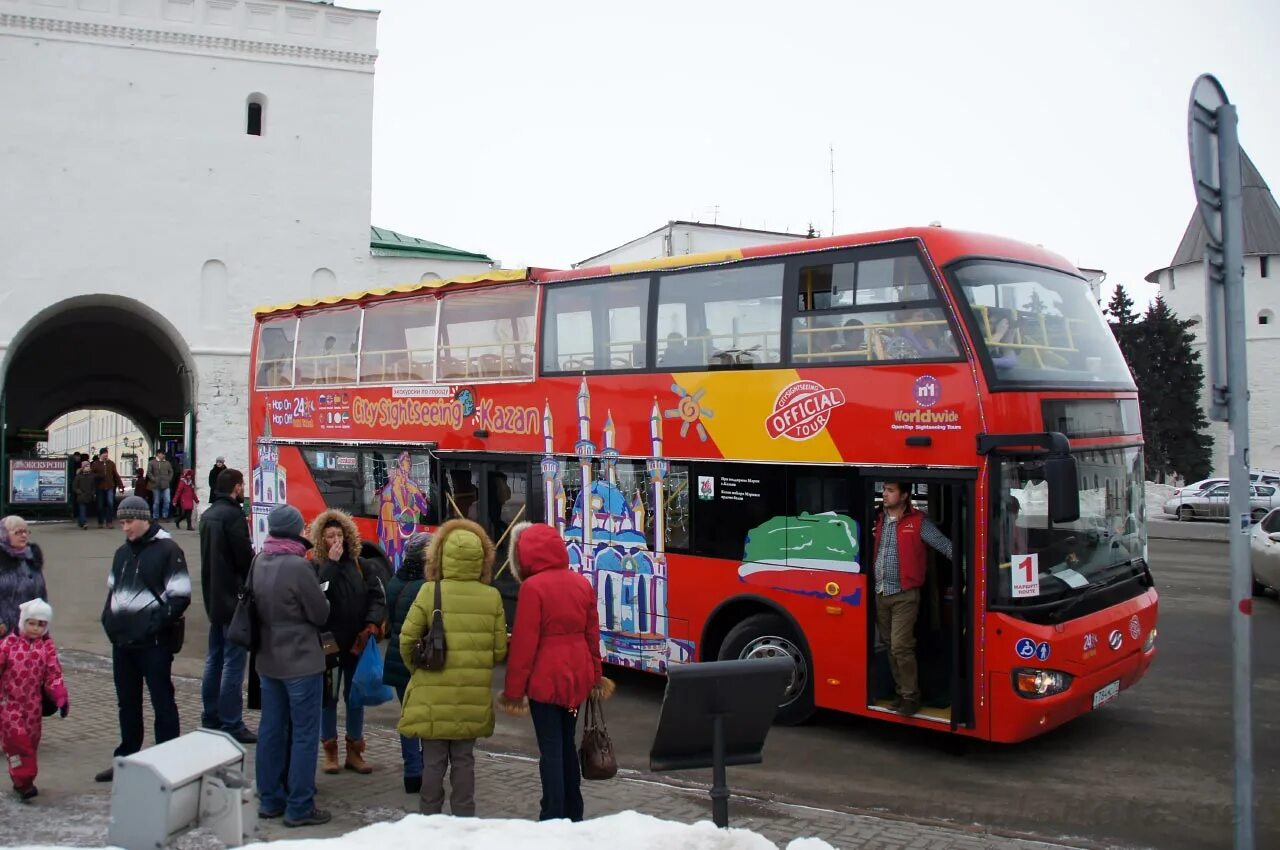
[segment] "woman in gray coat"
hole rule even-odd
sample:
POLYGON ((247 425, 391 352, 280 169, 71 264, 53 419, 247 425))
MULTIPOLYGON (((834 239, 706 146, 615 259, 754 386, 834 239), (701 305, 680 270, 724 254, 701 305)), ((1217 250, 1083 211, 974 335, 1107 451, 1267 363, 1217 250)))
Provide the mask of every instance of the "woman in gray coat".
POLYGON ((288 504, 275 507, 268 516, 268 535, 262 551, 252 566, 252 586, 261 633, 255 664, 260 678, 262 707, 256 765, 261 818, 283 817, 288 828, 328 823, 331 814, 315 807, 315 778, 320 737, 322 687, 325 659, 319 633, 330 612, 314 566, 304 557, 311 545, 303 536, 304 524, 300 513, 288 504))

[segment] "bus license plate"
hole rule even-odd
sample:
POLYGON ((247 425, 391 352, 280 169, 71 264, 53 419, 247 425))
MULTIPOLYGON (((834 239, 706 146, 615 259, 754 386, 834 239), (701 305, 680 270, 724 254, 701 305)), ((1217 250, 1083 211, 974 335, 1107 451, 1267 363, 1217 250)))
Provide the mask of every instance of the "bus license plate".
POLYGON ((1093 698, 1093 708, 1096 709, 1113 700, 1118 696, 1120 689, 1120 682, 1117 680, 1108 684, 1094 693, 1093 698))

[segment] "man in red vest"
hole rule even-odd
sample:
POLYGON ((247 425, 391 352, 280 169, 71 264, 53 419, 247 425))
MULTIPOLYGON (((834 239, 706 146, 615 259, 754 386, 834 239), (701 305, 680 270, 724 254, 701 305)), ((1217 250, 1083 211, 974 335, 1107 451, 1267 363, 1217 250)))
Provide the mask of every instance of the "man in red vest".
POLYGON ((888 644, 888 656, 897 694, 891 705, 893 709, 909 716, 915 714, 920 708, 914 631, 926 569, 926 545, 948 558, 952 558, 952 543, 926 516, 912 506, 911 483, 887 482, 883 486, 883 510, 876 520, 874 531, 875 554, 874 563, 877 625, 881 639, 888 644))

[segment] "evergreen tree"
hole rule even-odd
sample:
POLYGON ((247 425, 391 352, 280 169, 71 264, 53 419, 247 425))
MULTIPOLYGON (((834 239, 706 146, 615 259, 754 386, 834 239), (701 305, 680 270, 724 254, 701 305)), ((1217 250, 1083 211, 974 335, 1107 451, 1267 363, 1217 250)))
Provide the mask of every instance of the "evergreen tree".
POLYGON ((1211 472, 1211 454, 1212 438, 1205 433, 1208 423, 1201 402, 1204 374, 1199 353, 1192 347, 1194 337, 1188 330, 1192 322, 1179 319, 1159 295, 1140 322, 1135 324, 1137 354, 1142 364, 1136 368, 1142 408, 1147 473, 1162 476, 1175 473, 1189 481, 1204 477, 1211 472))
POLYGON ((1134 303, 1121 284, 1117 286, 1104 313, 1111 318, 1111 329, 1129 367, 1135 383, 1140 389, 1144 386, 1143 375, 1146 359, 1141 349, 1143 340, 1138 316, 1133 310, 1134 303))

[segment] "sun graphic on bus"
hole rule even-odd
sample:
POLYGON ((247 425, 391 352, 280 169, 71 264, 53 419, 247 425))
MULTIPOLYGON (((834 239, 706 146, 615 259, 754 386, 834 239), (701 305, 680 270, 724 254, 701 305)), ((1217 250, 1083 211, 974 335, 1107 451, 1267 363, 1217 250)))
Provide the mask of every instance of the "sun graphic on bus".
POLYGON ((677 383, 673 383, 671 389, 680 398, 676 408, 663 411, 665 418, 682 420, 679 434, 682 438, 687 436, 690 426, 694 426, 701 441, 705 443, 708 439, 708 434, 701 420, 714 418, 714 412, 701 404, 701 400, 706 391, 704 387, 691 394, 677 383))

